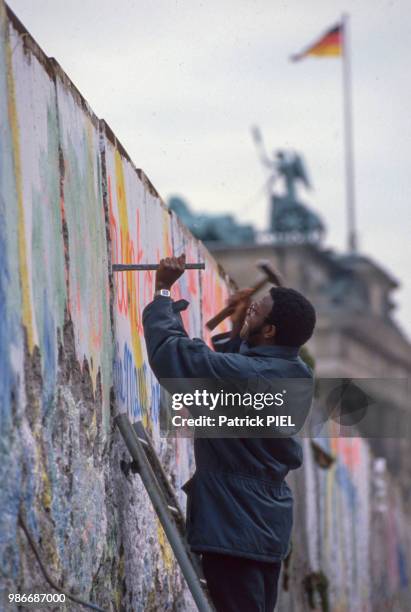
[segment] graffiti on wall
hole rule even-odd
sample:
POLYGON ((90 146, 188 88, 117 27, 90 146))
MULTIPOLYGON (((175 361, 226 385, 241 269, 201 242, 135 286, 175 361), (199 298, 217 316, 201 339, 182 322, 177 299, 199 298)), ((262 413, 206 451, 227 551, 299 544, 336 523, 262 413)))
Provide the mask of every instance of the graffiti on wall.
MULTIPOLYGON (((191 306, 181 314, 189 336, 202 337, 202 319, 201 298, 209 304, 209 309, 221 308, 228 294, 225 282, 208 253, 200 248, 197 242, 165 206, 145 175, 136 169, 106 126, 103 136, 107 183, 107 195, 109 212, 112 262, 125 264, 158 262, 161 258, 185 252, 188 261, 206 261, 206 271, 187 271, 173 288, 173 299, 186 298, 191 306), (216 288, 214 294, 210 288, 213 283, 216 288)), ((158 433, 158 404, 159 396, 158 385, 147 365, 147 355, 143 337, 142 310, 153 299, 155 273, 150 271, 140 272, 131 271, 114 273, 114 309, 116 346, 114 371, 117 408, 120 412, 127 412, 131 420, 141 419, 146 427, 154 433, 154 438, 158 433)))
MULTIPOLYGON (((160 257, 185 250, 189 260, 207 260, 208 277, 215 273, 215 283, 222 288, 225 283, 208 254, 169 212, 142 171, 137 170, 104 121, 99 120, 56 62, 48 59, 10 11, 0 1, 1 17, 0 56, 0 315, 1 482, 0 503, 1 524, 0 563, 2 579, 11 587, 23 572, 26 585, 41 579, 38 567, 27 563, 25 543, 19 543, 17 517, 22 510, 35 539, 48 543, 43 552, 51 571, 68 584, 89 593, 104 559, 121 564, 122 555, 135 559, 129 569, 133 576, 130 599, 137 605, 142 591, 149 597, 154 573, 165 568, 170 585, 162 606, 176 589, 184 590, 174 561, 146 497, 135 482, 128 496, 140 500, 130 508, 128 500, 121 526, 117 522, 112 481, 123 478, 118 470, 121 441, 110 440, 112 411, 126 411, 132 420, 141 419, 149 432, 176 487, 180 487, 193 469, 192 447, 187 440, 170 441, 159 439, 159 386, 148 366, 140 316, 144 307, 152 298, 155 278, 152 272, 111 274, 111 262, 133 263, 158 261, 160 257), (146 527, 143 534, 127 528, 130 521, 146 527)), ((182 316, 189 335, 202 336, 201 272, 186 273, 175 288, 176 297, 186 297, 191 306, 182 316)), ((100 581, 118 580, 120 585, 129 578, 112 572, 108 566, 100 581)), ((208 290, 209 309, 221 307, 223 289, 216 303, 208 290)))
MULTIPOLYGON (((181 314, 188 334, 211 342, 203 324, 224 306, 229 292, 227 280, 204 246, 197 242, 166 207, 142 170, 137 170, 106 123, 97 118, 57 63, 47 58, 27 32, 0 0, 0 429, 0 532, 0 608, 4 593, 41 584, 43 579, 18 531, 17 516, 22 511, 50 572, 63 584, 108 607, 115 604, 118 609, 166 608, 184 601, 186 589, 140 481, 124 477, 118 466, 126 451, 110 420, 116 410, 144 423, 177 490, 194 470, 191 442, 186 439, 169 440, 160 438, 159 415, 160 389, 148 365, 141 320, 142 309, 153 297, 154 273, 111 273, 111 263, 155 263, 163 256, 186 252, 188 261, 204 261, 207 270, 186 272, 174 289, 175 298, 186 298, 191 306, 181 314)), ((306 465, 297 473, 294 566, 288 591, 280 594, 286 610, 307 610, 307 597, 302 588, 302 573, 327 574, 332 610, 381 610, 400 605, 399 594, 408 588, 411 548, 406 516, 397 491, 387 474, 376 473, 368 446, 364 440, 336 440, 328 450, 338 458, 328 471, 316 466, 308 440, 304 440, 306 465)), ((216 331, 228 330, 227 322, 216 331)))
POLYGON ((291 482, 296 494, 292 553, 287 570, 287 588, 280 592, 280 609, 304 610, 313 603, 315 608, 347 612, 353 610, 378 612, 389 609, 406 610, 410 600, 409 588, 411 536, 407 514, 398 489, 387 474, 375 474, 374 460, 366 440, 359 438, 323 438, 316 441, 334 460, 327 468, 317 463, 310 439, 302 439, 305 458, 303 468, 292 475, 291 482))

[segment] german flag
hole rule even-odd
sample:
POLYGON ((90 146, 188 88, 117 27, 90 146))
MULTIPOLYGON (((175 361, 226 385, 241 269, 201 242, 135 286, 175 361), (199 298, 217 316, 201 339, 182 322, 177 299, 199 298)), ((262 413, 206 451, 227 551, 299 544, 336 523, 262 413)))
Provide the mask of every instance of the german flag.
POLYGON ((319 57, 330 56, 341 56, 343 48, 343 24, 338 24, 329 30, 319 39, 301 52, 290 57, 291 61, 298 61, 308 56, 315 56, 319 57))

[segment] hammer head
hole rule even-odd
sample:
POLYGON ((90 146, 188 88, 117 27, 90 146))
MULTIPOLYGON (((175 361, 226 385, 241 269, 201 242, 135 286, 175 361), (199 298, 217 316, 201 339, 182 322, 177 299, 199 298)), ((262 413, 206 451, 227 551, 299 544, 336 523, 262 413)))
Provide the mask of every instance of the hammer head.
POLYGON ((282 279, 278 272, 274 270, 267 260, 262 260, 257 263, 257 267, 265 274, 267 281, 271 283, 276 286, 282 286, 283 284, 282 279))

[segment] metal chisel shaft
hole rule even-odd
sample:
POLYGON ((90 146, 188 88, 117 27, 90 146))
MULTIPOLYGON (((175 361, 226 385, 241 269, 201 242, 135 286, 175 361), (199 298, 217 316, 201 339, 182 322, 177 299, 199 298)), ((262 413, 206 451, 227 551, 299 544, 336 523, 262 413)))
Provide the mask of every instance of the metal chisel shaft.
MULTIPOLYGON (((160 264, 113 264, 112 267, 113 272, 130 271, 141 271, 158 270, 160 264)), ((205 263, 201 263, 185 263, 185 270, 205 270, 205 263)))

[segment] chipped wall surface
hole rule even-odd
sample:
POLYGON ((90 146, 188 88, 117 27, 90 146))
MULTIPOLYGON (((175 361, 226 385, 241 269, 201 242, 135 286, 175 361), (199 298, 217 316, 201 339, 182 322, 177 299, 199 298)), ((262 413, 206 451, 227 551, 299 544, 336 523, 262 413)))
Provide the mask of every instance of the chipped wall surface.
MULTIPOLYGON (((112 418, 118 412, 126 412, 133 421, 142 420, 183 505, 185 498, 179 489, 194 469, 190 439, 165 440, 160 437, 158 385, 148 365, 142 330, 141 311, 153 296, 154 273, 111 273, 111 263, 154 262, 163 256, 186 251, 188 261, 206 261, 206 272, 190 271, 179 280, 174 296, 188 299, 191 307, 182 314, 189 335, 202 336, 205 321, 224 305, 228 292, 227 280, 201 243, 195 240, 166 207, 143 172, 137 170, 107 124, 96 117, 57 63, 48 59, 0 0, 0 430, 0 609, 13 609, 6 601, 7 592, 50 592, 17 521, 20 510, 47 566, 60 585, 108 610, 192 610, 194 606, 139 477, 121 473, 120 460, 129 458, 112 418)), ((308 575, 328 576, 330 611, 409 609, 404 595, 408 587, 411 549, 409 527, 397 489, 362 440, 336 440, 328 450, 338 458, 328 471, 317 466, 310 441, 305 440, 305 465, 291 478, 296 497, 293 551, 280 588, 280 610, 309 610, 309 596, 303 581, 308 575)), ((314 595, 316 609, 321 609, 318 591, 314 595)), ((65 609, 80 609, 76 604, 66 604, 65 609)))
POLYGON ((148 366, 140 313, 153 296, 154 273, 111 273, 110 262, 150 262, 185 249, 189 261, 207 261, 207 285, 202 286, 201 273, 193 270, 180 279, 175 296, 188 298, 192 306, 182 315, 190 335, 201 336, 202 320, 201 299, 207 300, 210 312, 224 305, 228 287, 210 256, 167 209, 144 174, 135 168, 107 125, 96 117, 57 63, 45 56, 21 25, 1 3, 0 76, 1 131, 0 150, 0 317, 1 481, 0 506, 1 518, 0 565, 2 590, 0 608, 5 607, 7 591, 50 591, 17 523, 19 508, 40 548, 48 570, 66 588, 109 609, 154 610, 192 606, 173 555, 137 475, 126 478, 119 468, 121 458, 129 458, 111 419, 116 412, 127 412, 131 419, 143 421, 177 489, 193 470, 192 448, 188 440, 164 441, 159 434, 159 387, 148 366))

